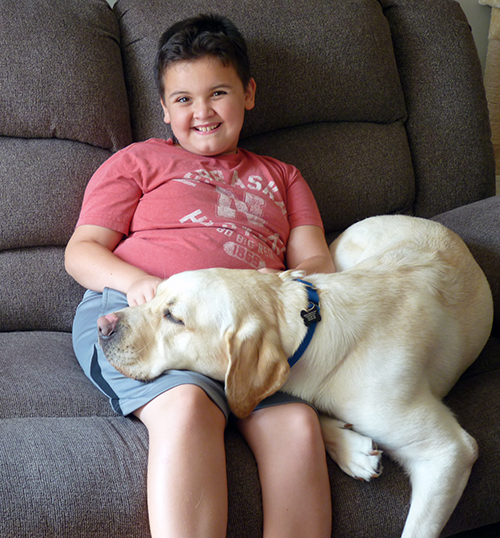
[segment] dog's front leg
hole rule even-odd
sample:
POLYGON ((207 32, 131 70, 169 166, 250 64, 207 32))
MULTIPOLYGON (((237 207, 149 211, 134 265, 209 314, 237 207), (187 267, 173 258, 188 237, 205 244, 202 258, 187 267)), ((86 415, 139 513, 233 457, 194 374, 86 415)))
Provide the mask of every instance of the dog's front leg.
POLYGON ((371 439, 356 432, 348 425, 341 421, 322 415, 320 419, 323 437, 327 451, 330 456, 339 466, 345 473, 359 480, 368 481, 379 476, 382 470, 382 464, 381 459, 382 451, 378 450, 375 444, 371 439))

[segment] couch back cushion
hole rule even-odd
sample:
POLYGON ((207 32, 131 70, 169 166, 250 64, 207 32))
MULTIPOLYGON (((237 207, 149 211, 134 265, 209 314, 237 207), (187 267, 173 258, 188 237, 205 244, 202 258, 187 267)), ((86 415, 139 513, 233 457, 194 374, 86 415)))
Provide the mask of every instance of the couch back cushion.
POLYGON ((130 142, 127 100, 122 74, 118 29, 109 5, 101 0, 70 0, 54 2, 43 0, 3 0, 0 5, 1 12, 0 41, 0 110, 9 112, 0 114, 0 133, 4 136, 32 138, 53 138, 75 140, 115 151, 130 142))
POLYGON ((48 2, 44 0, 0 0, 0 170, 0 330, 70 330, 75 307, 83 291, 64 271, 64 247, 72 232, 77 219, 86 183, 98 166, 114 152, 132 142, 127 99, 122 66, 118 23, 109 5, 103 0, 65 0, 48 2))

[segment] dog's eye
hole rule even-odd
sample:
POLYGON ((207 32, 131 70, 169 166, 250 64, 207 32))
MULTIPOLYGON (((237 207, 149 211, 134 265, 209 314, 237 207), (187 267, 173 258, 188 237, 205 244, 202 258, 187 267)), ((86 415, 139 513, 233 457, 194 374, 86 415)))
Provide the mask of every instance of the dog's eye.
POLYGON ((173 323, 184 325, 184 322, 178 318, 177 318, 172 314, 170 310, 166 309, 164 313, 164 317, 169 321, 173 323))

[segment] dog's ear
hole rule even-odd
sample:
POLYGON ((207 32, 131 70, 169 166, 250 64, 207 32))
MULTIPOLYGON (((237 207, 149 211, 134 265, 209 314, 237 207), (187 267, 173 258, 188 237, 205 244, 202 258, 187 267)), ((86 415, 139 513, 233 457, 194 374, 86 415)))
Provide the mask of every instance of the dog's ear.
POLYGON ((290 370, 290 366, 282 348, 279 333, 276 327, 265 326, 263 321, 249 320, 237 331, 227 333, 225 338, 229 357, 225 383, 226 394, 229 406, 234 414, 240 418, 244 418, 250 414, 258 403, 268 396, 276 392, 285 383, 290 370))

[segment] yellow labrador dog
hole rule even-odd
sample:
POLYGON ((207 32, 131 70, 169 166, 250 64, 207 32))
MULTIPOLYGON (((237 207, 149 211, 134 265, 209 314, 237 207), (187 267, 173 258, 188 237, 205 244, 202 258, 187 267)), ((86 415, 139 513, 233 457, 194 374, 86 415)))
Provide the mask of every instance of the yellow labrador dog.
POLYGON ((311 402, 320 411, 323 434, 329 454, 347 474, 367 481, 380 473, 380 452, 373 449, 372 440, 408 470, 412 485, 412 503, 403 533, 404 538, 437 538, 459 500, 477 456, 477 442, 463 430, 441 400, 482 349, 489 336, 493 317, 492 297, 486 278, 460 238, 437 222, 403 216, 384 216, 367 219, 350 227, 330 247, 339 273, 304 276, 294 271, 273 275, 247 270, 211 269, 177 274, 160 285, 155 298, 145 305, 126 309, 99 319, 101 344, 108 359, 121 372, 136 379, 150 380, 168 369, 191 369, 225 382, 227 398, 232 411, 241 418, 249 415, 260 400, 280 389, 311 402), (289 361, 308 334, 311 340, 299 361, 291 368, 289 361), (317 306, 310 292, 310 287, 320 300, 317 306), (311 338, 308 322, 316 329, 311 338), (305 278, 310 286, 297 279, 305 278))

